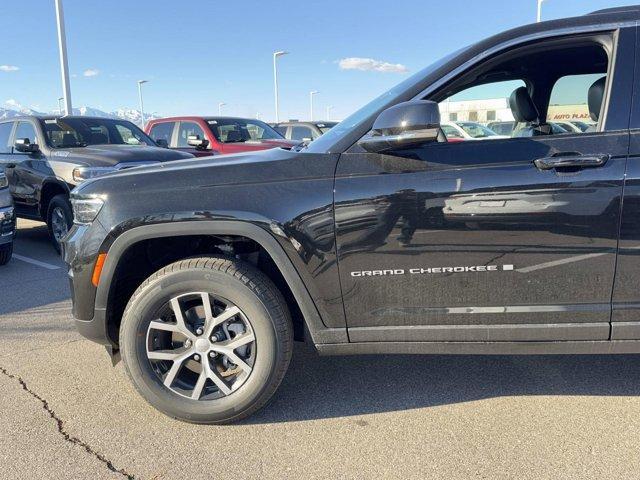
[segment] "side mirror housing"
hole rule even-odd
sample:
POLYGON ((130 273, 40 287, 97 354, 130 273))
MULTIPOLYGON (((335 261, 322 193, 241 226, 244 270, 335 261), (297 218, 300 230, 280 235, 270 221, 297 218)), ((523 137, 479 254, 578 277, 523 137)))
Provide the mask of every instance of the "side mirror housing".
POLYGON ((380 153, 407 148, 415 147, 426 143, 446 140, 440 129, 440 114, 438 104, 432 101, 414 100, 395 105, 381 112, 375 121, 372 130, 358 142, 361 147, 370 153, 380 153))
POLYGON ((200 150, 202 150, 206 149, 209 144, 209 141, 205 139, 201 139, 199 135, 189 135, 187 139, 187 140, 188 145, 195 147, 200 150))
POLYGON ((35 153, 39 151, 39 146, 36 144, 31 142, 29 138, 20 138, 15 140, 14 146, 17 151, 23 153, 35 153))
POLYGON ((170 148, 166 139, 158 139, 154 141, 159 147, 166 148, 170 148))

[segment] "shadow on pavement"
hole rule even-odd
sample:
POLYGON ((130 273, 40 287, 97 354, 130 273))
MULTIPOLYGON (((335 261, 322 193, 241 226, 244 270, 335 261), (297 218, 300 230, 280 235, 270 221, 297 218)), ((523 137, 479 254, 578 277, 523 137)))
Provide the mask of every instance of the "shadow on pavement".
POLYGON ((416 356, 403 355, 332 357, 320 357, 307 346, 297 343, 289 372, 271 404, 245 422, 250 424, 309 420, 391 412, 507 396, 545 395, 640 396, 640 355, 492 356, 416 356))

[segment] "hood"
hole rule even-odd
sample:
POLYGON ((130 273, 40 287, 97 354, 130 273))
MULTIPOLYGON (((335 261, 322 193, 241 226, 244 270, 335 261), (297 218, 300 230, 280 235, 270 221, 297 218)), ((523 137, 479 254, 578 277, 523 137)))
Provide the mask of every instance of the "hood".
POLYGON ((273 149, 197 158, 138 167, 124 170, 83 182, 75 191, 80 194, 110 194, 117 191, 119 195, 124 195, 128 192, 156 194, 163 194, 184 189, 205 189, 227 185, 241 185, 298 180, 328 176, 332 176, 334 166, 327 167, 327 162, 317 161, 323 154, 312 154, 275 148, 273 149))
POLYGON ((164 162, 192 158, 194 156, 188 153, 164 148, 139 145, 96 145, 87 147, 68 149, 56 149, 51 151, 51 158, 62 157, 68 160, 78 160, 78 163, 85 163, 92 166, 113 166, 120 163, 133 162, 143 162, 147 161, 164 162))

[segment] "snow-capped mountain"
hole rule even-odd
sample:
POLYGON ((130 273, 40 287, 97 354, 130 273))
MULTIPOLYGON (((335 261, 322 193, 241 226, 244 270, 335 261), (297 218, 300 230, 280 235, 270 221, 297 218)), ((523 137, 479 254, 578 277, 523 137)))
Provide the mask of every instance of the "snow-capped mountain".
MULTIPOLYGON (((129 108, 121 108, 112 112, 108 112, 95 108, 87 106, 83 106, 78 108, 73 108, 73 114, 83 116, 92 116, 121 119, 128 120, 136 124, 140 124, 141 115, 138 110, 129 108)), ((58 114, 58 111, 45 112, 41 112, 29 107, 24 106, 13 100, 6 101, 4 106, 0 106, 0 120, 11 118, 22 115, 37 115, 58 114)), ((145 112, 145 122, 152 119, 161 118, 156 112, 150 113, 145 112)))

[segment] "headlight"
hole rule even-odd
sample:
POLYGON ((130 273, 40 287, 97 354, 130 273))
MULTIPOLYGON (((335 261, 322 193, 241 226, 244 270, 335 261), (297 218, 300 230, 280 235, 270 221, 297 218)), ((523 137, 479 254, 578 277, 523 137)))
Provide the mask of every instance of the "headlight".
POLYGON ((111 173, 118 171, 118 169, 113 167, 78 167, 73 170, 72 174, 73 180, 77 182, 81 182, 89 179, 98 177, 106 174, 111 173))
POLYGON ((98 198, 82 198, 72 197, 71 201, 74 217, 74 222, 80 224, 91 224, 100 211, 104 203, 102 199, 98 198))
POLYGON ((4 174, 0 174, 0 189, 4 188, 8 186, 8 181, 5 175, 4 174))

